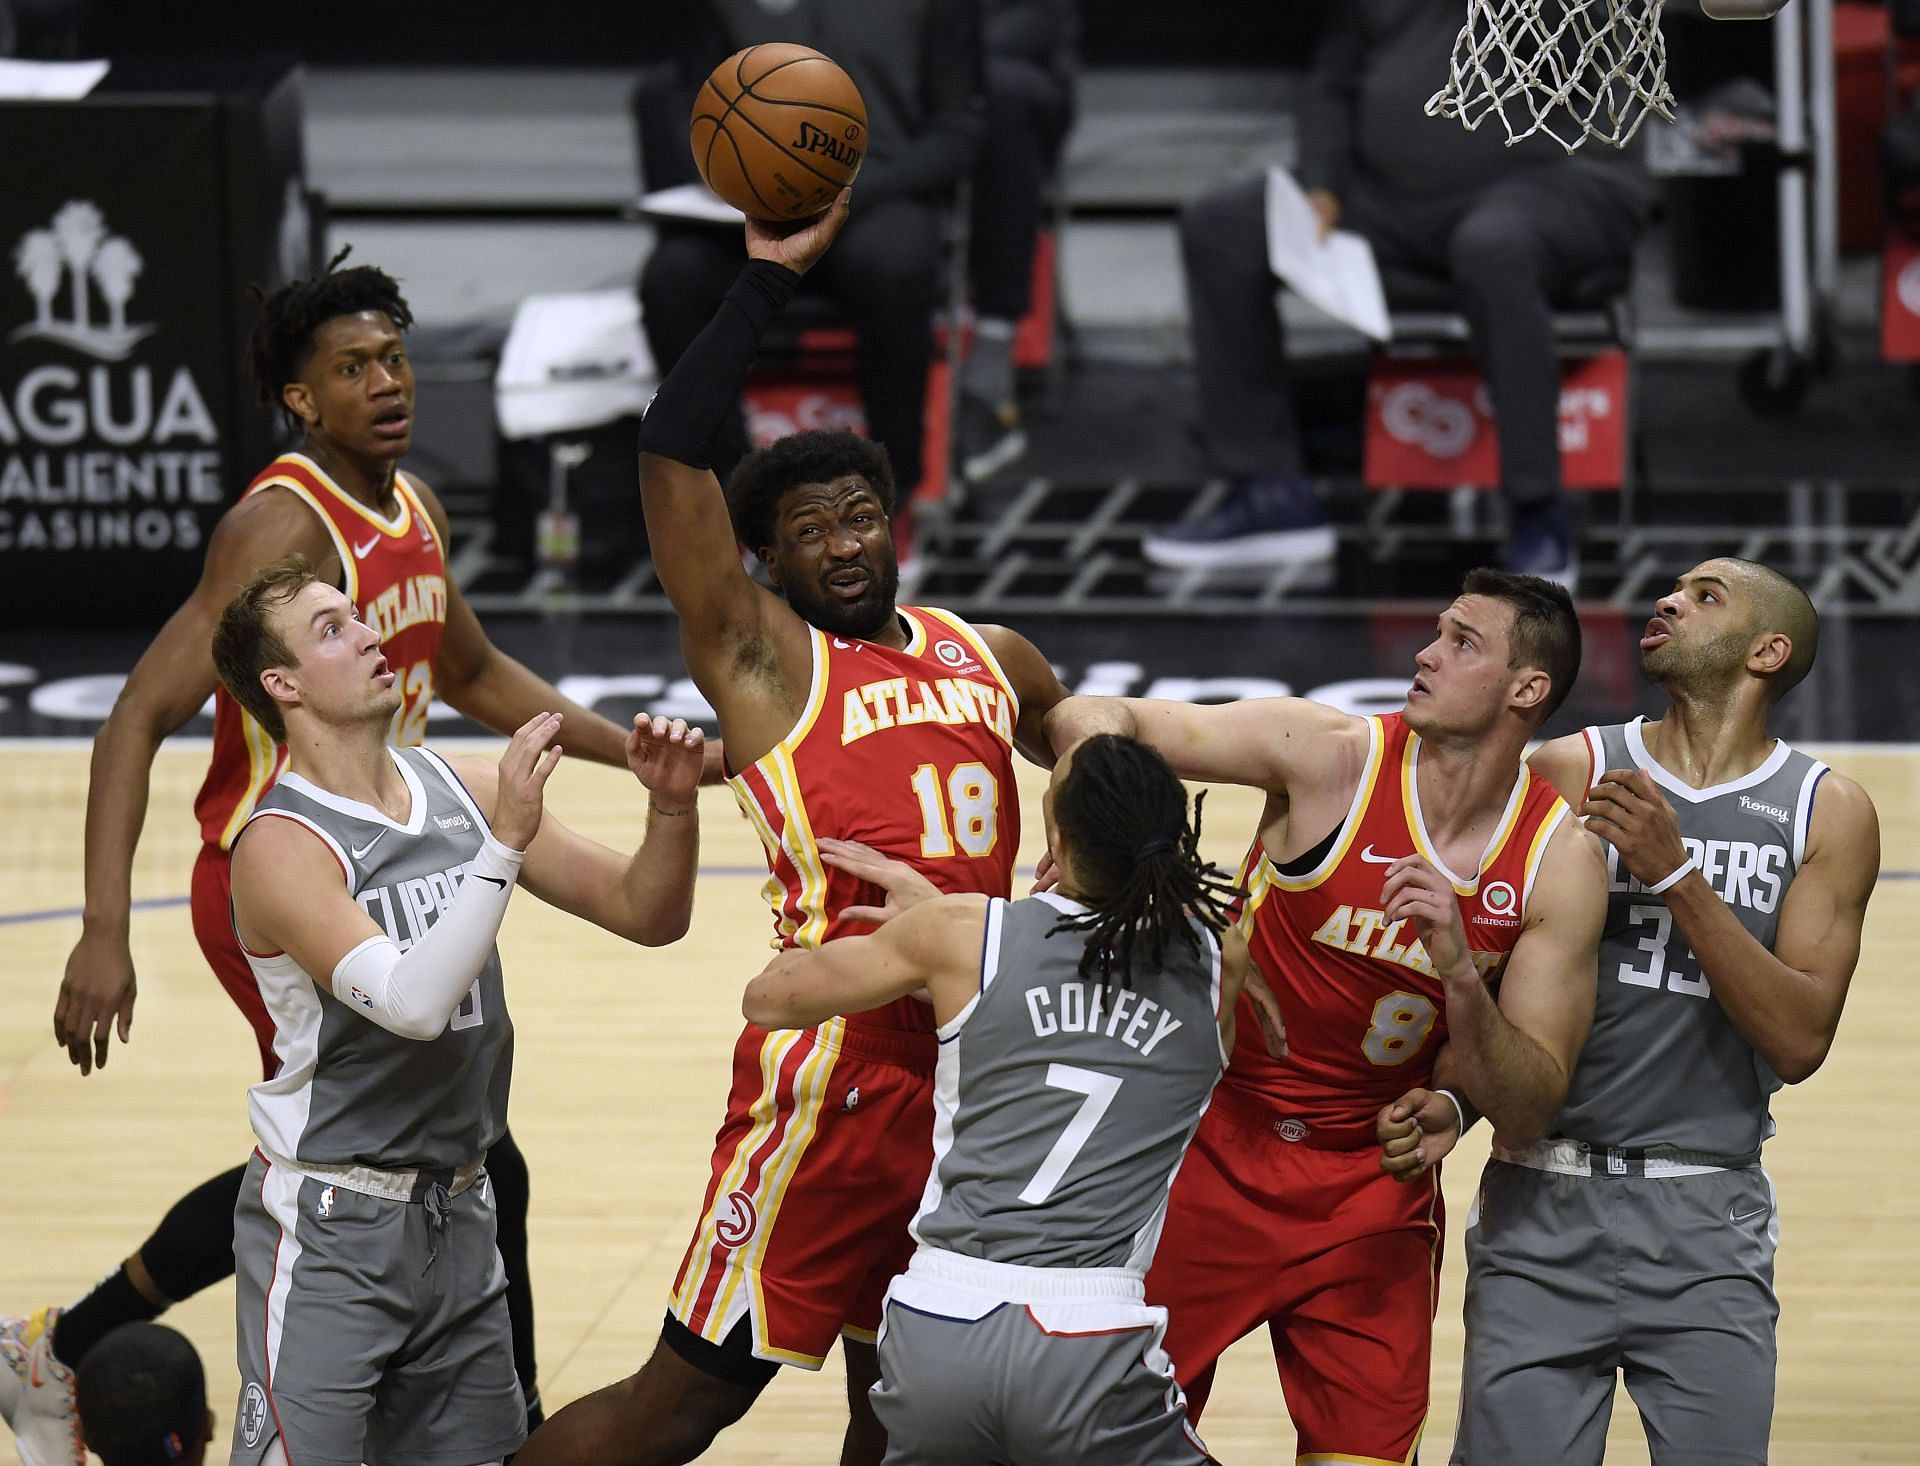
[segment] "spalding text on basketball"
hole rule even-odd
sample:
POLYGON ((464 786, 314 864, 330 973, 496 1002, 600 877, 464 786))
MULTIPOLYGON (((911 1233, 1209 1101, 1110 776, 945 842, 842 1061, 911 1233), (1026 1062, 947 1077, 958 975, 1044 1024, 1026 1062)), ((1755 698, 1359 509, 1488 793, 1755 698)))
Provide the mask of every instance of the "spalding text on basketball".
MULTIPOLYGON (((849 168, 858 168, 864 153, 848 141, 833 137, 831 134, 807 121, 800 121, 799 135, 790 145, 793 149, 826 157, 849 168)), ((858 131, 849 127, 850 132, 858 131)))

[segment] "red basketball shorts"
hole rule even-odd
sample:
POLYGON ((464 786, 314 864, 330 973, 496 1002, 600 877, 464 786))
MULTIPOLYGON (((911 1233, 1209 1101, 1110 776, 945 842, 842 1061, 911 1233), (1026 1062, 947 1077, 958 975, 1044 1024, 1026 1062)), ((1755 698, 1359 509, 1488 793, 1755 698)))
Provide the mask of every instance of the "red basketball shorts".
POLYGON ((246 959, 232 926, 230 856, 216 847, 203 845, 194 865, 190 886, 190 907, 195 937, 209 966, 253 1030, 262 1063, 263 1077, 271 1079, 277 1071, 278 1061, 273 1048, 275 1029, 254 975, 246 959))
POLYGON ((932 1160, 932 1091, 937 1045, 933 1035, 876 1029, 835 1019, 815 1029, 769 1032, 749 1023, 736 1043, 727 1113, 716 1139, 703 1213, 674 1284, 672 1314, 697 1335, 719 1345, 743 1319, 751 1320, 754 1357, 817 1369, 842 1332, 871 1343, 878 1331, 885 1287, 904 1268, 915 1246, 907 1230, 922 1198, 932 1160))
POLYGON ((1166 1345, 1196 1420, 1206 1401, 1216 1360, 1228 1347, 1261 1324, 1269 1329, 1282 1389, 1297 1432, 1299 1459, 1399 1463, 1413 1459, 1428 1408, 1432 1324, 1444 1227, 1436 1177, 1401 1185, 1379 1170, 1377 1149, 1321 1150, 1286 1140, 1274 1129, 1277 1117, 1256 1101, 1223 1086, 1216 1092, 1172 1189, 1166 1223, 1147 1282, 1147 1301, 1170 1310, 1166 1345))

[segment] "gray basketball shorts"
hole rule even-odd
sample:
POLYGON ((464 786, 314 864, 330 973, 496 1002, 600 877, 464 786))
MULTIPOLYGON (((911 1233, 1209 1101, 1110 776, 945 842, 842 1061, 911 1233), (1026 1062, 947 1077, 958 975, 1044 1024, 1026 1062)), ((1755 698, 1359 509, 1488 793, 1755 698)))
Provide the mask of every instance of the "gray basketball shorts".
POLYGON ((1143 1303, 1141 1286, 1107 1271, 1003 1267, 923 1247, 889 1289, 877 1346, 881 1378, 870 1393, 875 1412, 888 1437, 887 1466, 1194 1466, 1212 1460, 1187 1419, 1185 1400, 1163 1348, 1166 1310, 1143 1303))
POLYGON ((238 1359, 242 1383, 230 1459, 234 1466, 258 1466, 276 1437, 297 1466, 474 1466, 509 1456, 525 1439, 524 1402, 514 1369, 491 1187, 484 1178, 451 1198, 443 1189, 420 1201, 392 1200, 320 1181, 268 1160, 256 1151, 245 1176, 235 1217, 238 1359))
POLYGON ((1488 1164, 1467 1230, 1466 1343, 1454 1466, 1601 1462, 1618 1372, 1641 1415, 1654 1466, 1762 1466, 1767 1457, 1775 1381, 1777 1304, 1772 1278, 1779 1223, 1771 1183, 1760 1167, 1661 1177, 1567 1176, 1495 1159, 1488 1164))

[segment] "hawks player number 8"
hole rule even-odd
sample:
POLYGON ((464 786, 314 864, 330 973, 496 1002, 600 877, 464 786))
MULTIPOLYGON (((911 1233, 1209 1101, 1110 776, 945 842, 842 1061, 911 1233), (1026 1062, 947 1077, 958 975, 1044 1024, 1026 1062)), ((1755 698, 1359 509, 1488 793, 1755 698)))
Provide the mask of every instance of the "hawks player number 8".
POLYGON ((1420 995, 1397 991, 1380 998, 1373 1008, 1371 1025, 1363 1041, 1363 1050, 1370 1062, 1379 1066, 1394 1066, 1404 1063, 1419 1051, 1437 1016, 1437 1010, 1431 1001, 1420 995))
POLYGON ((923 764, 916 769, 910 781, 923 815, 921 854, 925 859, 953 856, 956 844, 968 856, 979 858, 989 855, 997 842, 997 780, 981 762, 957 764, 942 783, 935 765, 923 764))

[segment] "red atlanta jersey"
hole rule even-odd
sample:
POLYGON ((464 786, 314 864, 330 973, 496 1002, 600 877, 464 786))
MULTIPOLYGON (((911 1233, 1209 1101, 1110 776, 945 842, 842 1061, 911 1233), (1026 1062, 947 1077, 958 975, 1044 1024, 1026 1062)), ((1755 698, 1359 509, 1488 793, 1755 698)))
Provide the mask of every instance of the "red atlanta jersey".
MULTIPOLYGON (((299 496, 325 524, 344 574, 341 588, 377 635, 404 697, 390 736, 402 746, 423 743, 427 712, 433 696, 433 666, 444 632, 447 599, 445 551, 417 490, 404 473, 395 474, 397 510, 391 519, 356 501, 306 456, 291 452, 275 460, 248 486, 247 494, 282 488, 299 496)), ((205 844, 226 850, 285 764, 286 752, 221 686, 215 693, 215 726, 212 761, 194 806, 205 844)))
MULTIPOLYGON (((772 751, 728 781, 765 847, 770 876, 764 890, 774 913, 775 947, 809 947, 872 928, 839 915, 847 905, 884 904, 884 892, 824 864, 816 842, 822 837, 857 840, 912 865, 943 891, 1009 896, 1020 832, 1012 750, 1019 709, 1013 688, 978 632, 944 610, 899 606, 910 639, 902 650, 810 629, 814 662, 809 698, 795 727, 772 751)), ((848 1020, 874 1027, 932 1032, 932 1009, 911 999, 848 1020)))
POLYGON ((1240 1010, 1233 1060, 1222 1082, 1240 1086, 1273 1110, 1282 1137, 1334 1148, 1372 1144, 1378 1108, 1430 1079, 1433 1059, 1446 1038, 1444 988, 1409 921, 1387 921, 1382 908, 1382 889, 1389 864, 1417 851, 1454 886, 1475 966, 1495 986, 1522 928, 1533 883, 1549 840, 1569 811, 1550 785, 1522 765, 1479 870, 1464 877, 1448 869, 1425 832, 1415 776, 1422 742, 1398 714, 1369 719, 1369 752, 1359 787, 1339 831, 1310 871, 1284 874, 1255 839, 1240 880, 1250 894, 1240 923, 1254 959, 1278 999, 1287 1026, 1289 1057, 1279 1062, 1268 1057, 1249 1008, 1240 1010))

